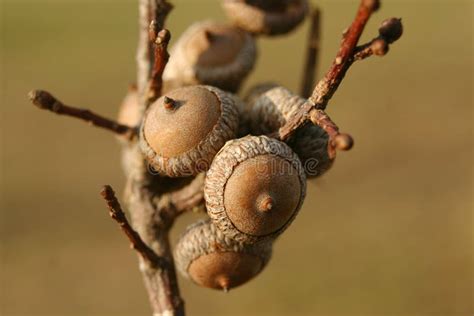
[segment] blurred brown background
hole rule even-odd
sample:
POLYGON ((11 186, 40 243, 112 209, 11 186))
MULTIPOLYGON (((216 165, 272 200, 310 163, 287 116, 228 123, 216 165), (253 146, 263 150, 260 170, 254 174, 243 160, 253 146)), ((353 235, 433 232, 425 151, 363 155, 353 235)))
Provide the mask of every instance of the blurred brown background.
MULTIPOLYGON (((340 154, 336 165, 326 176, 309 184, 308 198, 298 219, 276 244, 272 262, 260 277, 227 295, 198 287, 180 278, 189 315, 473 315, 473 177, 472 168, 473 48, 472 1, 419 1, 385 0, 381 10, 372 19, 364 35, 365 41, 375 36, 380 21, 391 16, 402 16, 406 33, 386 57, 367 60, 354 66, 329 106, 329 112, 342 128, 356 137, 356 145, 351 152, 340 154)), ((149 308, 136 260, 123 235, 109 218, 98 194, 101 184, 110 183, 120 192, 124 181, 120 168, 119 146, 112 135, 72 119, 60 117, 32 108, 25 95, 32 88, 48 89, 68 104, 88 107, 112 118, 135 73, 136 1, 102 0, 1 0, 1 158, 1 278, 0 315, 149 315, 149 308)), ((294 90, 299 87, 307 28, 306 24, 289 37, 261 40, 258 67, 246 86, 265 80, 276 80, 294 90)), ((338 47, 341 32, 353 18, 358 1, 327 1, 317 1, 325 13, 320 74, 327 69, 338 47)), ((172 0, 176 7, 170 17, 168 26, 176 38, 190 22, 206 18, 225 19, 216 0, 172 0)), ((175 237, 196 216, 188 216, 178 222, 174 232, 175 237)))

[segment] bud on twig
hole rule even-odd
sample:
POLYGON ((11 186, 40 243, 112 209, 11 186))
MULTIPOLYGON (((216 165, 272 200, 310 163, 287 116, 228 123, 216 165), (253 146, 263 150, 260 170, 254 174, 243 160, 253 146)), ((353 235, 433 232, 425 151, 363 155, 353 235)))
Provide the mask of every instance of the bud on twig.
POLYGON ((379 29, 379 35, 386 39, 388 43, 392 43, 399 39, 402 36, 403 32, 403 26, 400 18, 390 18, 384 21, 383 21, 379 29))

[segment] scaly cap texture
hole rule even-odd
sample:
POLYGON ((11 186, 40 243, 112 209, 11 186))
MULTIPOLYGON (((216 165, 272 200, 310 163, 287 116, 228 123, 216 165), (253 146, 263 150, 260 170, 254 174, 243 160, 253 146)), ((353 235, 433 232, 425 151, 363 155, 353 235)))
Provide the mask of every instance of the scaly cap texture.
POLYGON ((305 196, 306 188, 306 179, 303 168, 299 159, 289 146, 275 139, 264 136, 247 136, 240 139, 232 140, 227 143, 216 156, 206 176, 204 192, 208 213, 213 222, 225 235, 239 242, 253 243, 263 240, 273 239, 285 230, 290 224, 301 207, 305 196), (244 170, 239 169, 242 165, 244 170))

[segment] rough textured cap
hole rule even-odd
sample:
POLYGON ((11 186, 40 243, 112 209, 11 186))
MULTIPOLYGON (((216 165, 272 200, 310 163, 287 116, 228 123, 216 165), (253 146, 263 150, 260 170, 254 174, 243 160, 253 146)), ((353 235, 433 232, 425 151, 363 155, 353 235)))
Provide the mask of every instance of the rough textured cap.
POLYGON ((165 82, 172 82, 164 86, 170 86, 198 84, 206 84, 215 86, 228 91, 236 91, 254 66, 256 59, 256 50, 255 41, 252 36, 238 28, 231 26, 210 21, 194 23, 186 30, 173 47, 170 54, 170 59, 163 76, 165 82))
POLYGON ((301 0, 281 1, 272 9, 268 6, 252 4, 245 0, 224 0, 222 3, 225 12, 231 21, 237 26, 251 33, 269 35, 277 35, 287 33, 296 28, 304 19, 308 12, 309 7, 307 0, 301 0))
POLYGON ((140 146, 151 166, 158 172, 171 177, 191 176, 208 169, 213 158, 226 141, 235 137, 238 126, 238 114, 233 96, 216 88, 208 86, 192 86, 174 90, 163 96, 150 106, 145 116, 140 129, 140 146))
POLYGON ((303 202, 306 188, 306 178, 300 161, 296 154, 283 142, 264 136, 248 136, 240 139, 229 141, 216 156, 206 176, 204 192, 208 213, 215 225, 229 237, 241 242, 251 243, 266 239, 273 239, 287 228, 296 215, 303 202))
POLYGON ((175 248, 175 259, 178 269, 185 277, 189 278, 199 285, 206 287, 215 289, 228 290, 247 282, 261 272, 268 262, 271 256, 271 242, 256 243, 251 245, 237 242, 227 237, 208 220, 202 220, 190 226, 182 236, 175 248))
MULTIPOLYGON (((248 120, 250 127, 250 132, 256 135, 275 133, 307 100, 294 94, 286 88, 280 87, 276 87, 266 91, 248 102, 248 120)), ((288 143, 293 150, 297 153, 304 167, 307 177, 316 177, 321 175, 331 167, 334 160, 329 157, 328 150, 328 135, 320 126, 308 125, 297 131, 293 138, 288 143)))

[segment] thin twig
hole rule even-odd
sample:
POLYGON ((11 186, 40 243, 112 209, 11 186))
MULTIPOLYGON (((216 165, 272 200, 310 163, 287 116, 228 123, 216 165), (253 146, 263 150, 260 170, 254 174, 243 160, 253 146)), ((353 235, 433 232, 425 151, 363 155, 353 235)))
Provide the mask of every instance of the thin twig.
MULTIPOLYGON (((286 140, 290 138, 297 129, 305 125, 313 118, 320 116, 322 114, 317 110, 324 110, 327 104, 339 86, 348 70, 355 60, 359 60, 375 54, 382 55, 388 51, 388 47, 381 47, 379 40, 382 39, 389 44, 397 40, 402 34, 402 27, 400 19, 393 18, 383 22, 379 30, 380 36, 369 44, 363 45, 358 47, 357 44, 366 24, 370 17, 379 7, 379 1, 375 0, 361 0, 357 14, 349 29, 344 32, 342 42, 338 53, 332 65, 322 80, 320 80, 314 89, 312 95, 304 105, 280 128, 278 137, 282 140, 286 140)), ((353 143, 347 137, 343 143, 353 143)), ((317 124, 318 120, 311 120, 317 124)), ((343 149, 348 146, 342 146, 343 149)))
POLYGON ((105 185, 100 192, 108 207, 110 216, 118 223, 122 231, 125 233, 131 244, 131 248, 137 251, 144 260, 152 266, 164 266, 165 260, 156 255, 156 254, 152 249, 148 247, 137 232, 132 228, 127 219, 115 195, 115 193, 111 186, 105 185))
POLYGON ((140 96, 142 112, 145 111, 147 99, 147 90, 148 84, 151 74, 154 57, 153 50, 153 44, 149 39, 149 27, 152 21, 155 21, 156 29, 160 30, 164 28, 166 18, 173 7, 167 0, 139 0, 139 38, 136 59, 137 57, 137 83, 139 95, 140 96))
POLYGON ((324 79, 319 82, 315 88, 312 95, 309 99, 314 105, 315 108, 324 109, 332 96, 339 86, 352 62, 352 57, 357 44, 364 29, 371 15, 378 9, 380 4, 378 0, 361 0, 361 2, 356 17, 348 30, 344 35, 339 51, 331 67, 324 77, 324 79))
POLYGON ((113 120, 108 119, 86 109, 72 107, 64 104, 48 92, 41 90, 33 90, 28 95, 32 103, 39 108, 53 112, 60 115, 64 115, 74 117, 85 121, 93 125, 113 132, 120 135, 124 135, 127 139, 132 140, 136 135, 136 128, 121 124, 113 120))
POLYGON ((307 45, 307 51, 305 67, 303 70, 303 74, 301 88, 301 97, 307 98, 311 95, 311 91, 313 87, 316 73, 317 73, 319 54, 320 50, 321 16, 321 12, 319 8, 313 7, 311 15, 311 21, 310 28, 307 45))
POLYGON ((146 108, 157 99, 161 96, 162 88, 162 76, 167 63, 169 59, 169 54, 167 48, 171 37, 170 33, 167 29, 157 30, 157 22, 153 21, 150 26, 149 36, 154 46, 154 59, 151 76, 149 83, 146 105, 146 108))

